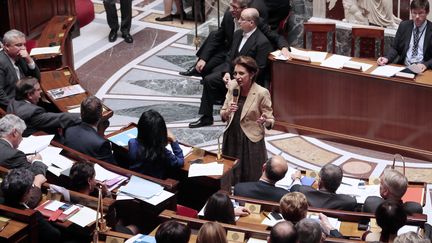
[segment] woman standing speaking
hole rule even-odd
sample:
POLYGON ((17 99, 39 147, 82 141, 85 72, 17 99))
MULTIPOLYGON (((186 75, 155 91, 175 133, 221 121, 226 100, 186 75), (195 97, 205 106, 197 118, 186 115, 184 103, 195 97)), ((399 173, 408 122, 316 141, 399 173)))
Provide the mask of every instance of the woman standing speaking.
POLYGON ((274 120, 271 100, 270 95, 268 90, 255 83, 259 68, 253 58, 241 56, 234 60, 234 79, 228 83, 228 90, 224 104, 220 112, 221 117, 223 121, 229 121, 225 130, 223 140, 223 154, 235 157, 240 159, 240 165, 235 171, 235 182, 257 181, 261 175, 262 164, 267 160, 267 152, 264 139, 265 129, 271 129, 274 124, 274 120))

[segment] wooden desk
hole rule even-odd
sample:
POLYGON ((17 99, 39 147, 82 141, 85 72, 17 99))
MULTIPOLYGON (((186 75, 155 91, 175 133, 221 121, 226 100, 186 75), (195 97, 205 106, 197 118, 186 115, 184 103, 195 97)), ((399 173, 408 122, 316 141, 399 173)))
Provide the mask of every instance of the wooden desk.
POLYGON ((0 241, 3 242, 30 242, 29 236, 26 231, 28 230, 29 226, 28 224, 13 220, 9 220, 7 226, 1 231, 0 232, 0 241))
MULTIPOLYGON (((51 102, 56 105, 59 110, 63 112, 67 112, 72 108, 79 107, 81 103, 87 96, 92 95, 88 92, 79 94, 58 99, 54 99, 49 95, 47 93, 48 90, 65 87, 71 85, 80 84, 79 80, 76 74, 71 67, 65 67, 59 70, 41 72, 41 79, 40 83, 42 89, 51 102)), ((109 108, 103 105, 103 119, 108 120, 113 115, 113 111, 109 108)))
POLYGON ((60 46, 61 54, 55 55, 48 54, 38 55, 33 56, 33 57, 39 68, 43 71, 50 70, 54 70, 59 68, 68 66, 72 69, 74 69, 73 47, 72 42, 72 38, 70 33, 72 29, 76 22, 76 16, 54 16, 47 24, 41 34, 37 42, 37 47, 43 47, 60 46))
MULTIPOLYGON (((418 75, 414 81, 397 78, 389 78, 373 76, 369 73, 376 68, 371 68, 364 73, 355 71, 322 67, 317 64, 298 61, 277 61, 270 57, 272 76, 272 97, 274 114, 276 119, 276 128, 284 131, 302 134, 343 143, 351 144, 392 153, 400 153, 407 156, 428 160, 432 160, 432 142, 430 138, 432 134, 432 112, 429 107, 430 97, 432 97, 432 70, 418 75)), ((353 60, 374 64, 376 62, 370 60, 353 58, 353 60)))
POLYGON ((0 242, 37 242, 39 233, 38 230, 38 224, 36 218, 36 211, 29 209, 23 210, 10 207, 0 204, 0 215, 11 219, 8 224, 0 233, 0 242))
MULTIPOLYGON (((180 204, 191 207, 197 210, 201 209, 210 195, 222 189, 222 190, 229 191, 232 184, 232 171, 238 164, 238 159, 231 157, 222 155, 222 161, 217 162, 224 162, 224 171, 222 176, 204 176, 189 178, 188 173, 191 162, 197 159, 202 159, 204 164, 217 161, 217 154, 207 151, 203 151, 203 157, 192 152, 185 157, 184 165, 179 172, 172 176, 173 178, 180 181, 178 200, 180 204)), ((113 150, 117 160, 124 161, 128 161, 128 148, 114 144, 113 145, 113 150)), ((106 136, 107 139, 120 133, 125 132, 131 129, 136 128, 136 124, 132 123, 127 126, 117 131, 106 136)), ((128 166, 129 163, 125 163, 121 166, 128 166)), ((182 144, 189 147, 191 145, 182 144)))

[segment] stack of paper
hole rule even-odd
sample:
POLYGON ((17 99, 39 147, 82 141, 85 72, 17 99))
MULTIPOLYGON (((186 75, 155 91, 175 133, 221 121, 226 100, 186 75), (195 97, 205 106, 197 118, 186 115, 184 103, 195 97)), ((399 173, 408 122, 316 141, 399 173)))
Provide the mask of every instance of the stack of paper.
POLYGON ((105 183, 110 191, 117 187, 119 184, 128 179, 127 177, 120 175, 105 169, 98 164, 95 164, 94 168, 95 168, 96 175, 95 178, 96 180, 101 182, 105 182, 105 183))
POLYGON ((55 99, 58 99, 74 95, 82 93, 85 93, 85 90, 78 84, 74 84, 76 85, 72 85, 60 88, 49 90, 47 92, 49 95, 55 99))
POLYGON ((96 211, 90 208, 83 206, 76 214, 69 218, 69 222, 70 221, 82 227, 84 227, 96 221, 96 211))
POLYGON ((196 164, 198 163, 191 164, 189 168, 188 177, 207 176, 219 176, 223 174, 223 163, 220 164, 216 162, 210 162, 212 163, 200 164, 196 164))
POLYGON ((283 189, 289 190, 291 187, 293 183, 291 176, 293 174, 298 170, 294 168, 290 166, 289 166, 284 178, 278 181, 275 185, 278 187, 285 188, 283 189))
POLYGON ((321 66, 339 69, 343 67, 343 65, 351 59, 351 57, 350 57, 339 55, 334 54, 321 63, 321 66))
POLYGON ((291 53, 295 55, 301 56, 308 57, 310 58, 311 62, 316 62, 320 63, 324 61, 327 55, 327 52, 311 51, 305 51, 291 47, 291 53))
POLYGON ((53 147, 50 146, 39 152, 45 165, 46 164, 48 167, 48 171, 52 172, 54 175, 59 176, 62 174, 68 175, 69 171, 73 164, 73 162, 69 159, 59 154, 62 150, 61 148, 53 147))
POLYGON ((394 66, 388 65, 384 65, 386 66, 380 66, 378 67, 370 73, 373 75, 388 77, 392 77, 392 76, 406 68, 404 67, 394 66))
POLYGON ((24 138, 18 147, 18 151, 19 150, 27 154, 32 153, 37 153, 48 147, 51 141, 54 137, 54 135, 50 135, 36 136, 31 135, 31 136, 24 138))
POLYGON ((120 191, 132 197, 143 200, 148 199, 156 195, 158 195, 163 192, 163 187, 160 185, 150 181, 132 175, 128 184, 120 189, 120 191))
POLYGON ((31 53, 30 51, 30 56, 45 54, 60 54, 60 46, 53 46, 51 47, 42 47, 32 48, 31 53))

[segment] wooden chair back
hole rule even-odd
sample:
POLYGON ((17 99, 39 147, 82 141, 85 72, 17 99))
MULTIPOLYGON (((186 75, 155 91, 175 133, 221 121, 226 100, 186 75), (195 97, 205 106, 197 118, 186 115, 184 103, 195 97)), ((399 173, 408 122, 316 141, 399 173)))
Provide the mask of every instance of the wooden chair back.
POLYGON ((303 38, 304 48, 307 49, 307 33, 310 32, 311 34, 311 49, 316 51, 320 51, 336 53, 336 25, 333 23, 317 23, 307 22, 303 24, 304 28, 303 38), (329 52, 328 47, 328 34, 331 33, 331 37, 332 49, 329 52))
POLYGON ((356 56, 357 39, 359 41, 358 50, 359 48, 358 54, 359 53, 358 57, 365 58, 376 58, 383 55, 384 51, 384 28, 371 27, 367 28, 359 27, 352 27, 352 34, 351 55, 352 57, 356 56), (376 45, 377 40, 380 42, 378 56, 376 50, 378 45, 376 45))

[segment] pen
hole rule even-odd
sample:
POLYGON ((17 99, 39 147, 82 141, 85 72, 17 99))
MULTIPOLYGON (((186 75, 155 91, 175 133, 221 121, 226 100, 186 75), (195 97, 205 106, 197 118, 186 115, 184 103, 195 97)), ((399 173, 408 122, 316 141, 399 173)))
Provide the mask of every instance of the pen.
POLYGON ((26 153, 25 156, 36 155, 38 153, 36 151, 32 153, 26 153))
POLYGON ((263 214, 267 219, 272 220, 268 215, 267 213, 263 212, 263 214))

